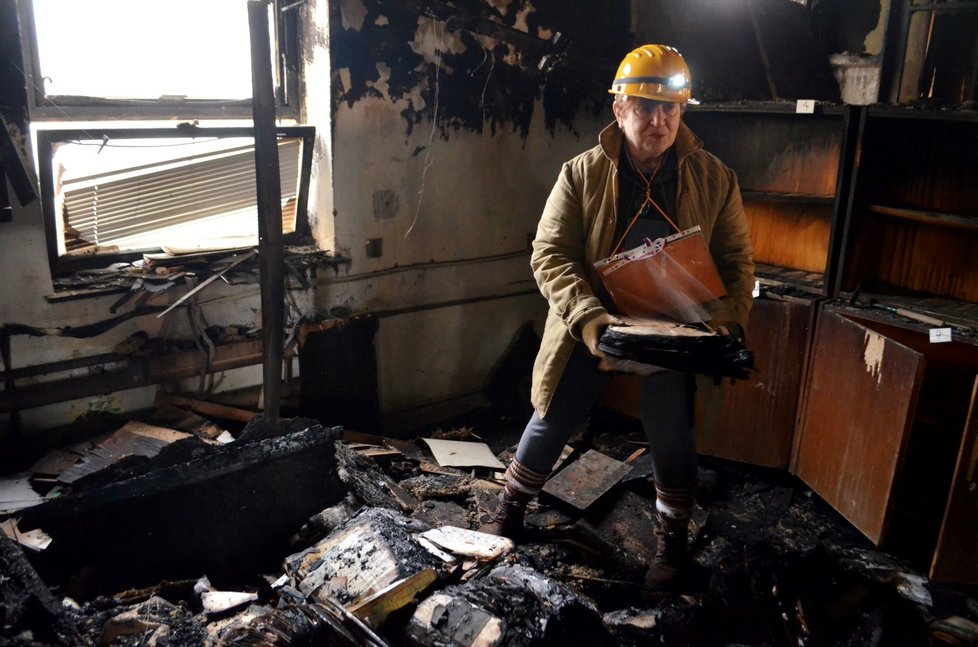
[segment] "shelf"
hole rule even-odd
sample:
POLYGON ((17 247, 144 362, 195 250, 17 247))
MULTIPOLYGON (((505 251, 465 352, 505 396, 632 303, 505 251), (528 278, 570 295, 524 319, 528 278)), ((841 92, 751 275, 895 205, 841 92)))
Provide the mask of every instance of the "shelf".
POLYGON ((902 208, 879 205, 869 205, 868 209, 872 213, 928 224, 978 232, 978 217, 974 217, 915 209, 902 208))
POLYGON ((804 194, 763 191, 741 190, 743 200, 774 202, 834 205, 835 196, 830 195, 826 196, 804 194))
POLYGON ((905 119, 956 121, 973 122, 978 121, 978 111, 967 109, 954 108, 940 109, 932 109, 913 107, 901 107, 879 105, 875 106, 869 106, 867 112, 869 116, 874 117, 905 119))
POLYGON ((828 115, 840 116, 845 113, 846 108, 845 104, 836 104, 824 102, 816 102, 814 113, 797 112, 797 101, 784 100, 775 102, 771 101, 709 102, 703 102, 695 105, 687 104, 687 113, 736 113, 759 114, 796 115, 800 118, 808 118, 828 115))
MULTIPOLYGON (((862 307, 867 303, 874 304, 877 309, 913 313, 917 315, 920 322, 932 325, 948 325, 958 328, 968 328, 978 331, 978 303, 928 296, 898 295, 875 292, 863 292, 858 295, 858 306, 862 307)), ((849 301, 853 301, 852 294, 844 293, 839 297, 849 301)))
POLYGON ((759 263, 755 265, 755 275, 762 285, 785 285, 796 289, 801 292, 815 296, 822 296, 824 292, 824 278, 822 274, 778 266, 759 263))

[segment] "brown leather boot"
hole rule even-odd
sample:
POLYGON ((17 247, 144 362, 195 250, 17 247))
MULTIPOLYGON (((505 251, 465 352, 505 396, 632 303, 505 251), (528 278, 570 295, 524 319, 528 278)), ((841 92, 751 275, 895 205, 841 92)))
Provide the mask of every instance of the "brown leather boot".
POLYGON ((654 558, 645 575, 645 585, 655 590, 663 590, 671 588, 676 584, 687 557, 688 528, 684 527, 666 530, 658 526, 654 530, 656 541, 656 550, 654 558))
POLYGON ((491 519, 480 527, 479 532, 516 539, 523 532, 523 522, 527 504, 533 496, 514 491, 508 485, 504 490, 503 498, 491 519))

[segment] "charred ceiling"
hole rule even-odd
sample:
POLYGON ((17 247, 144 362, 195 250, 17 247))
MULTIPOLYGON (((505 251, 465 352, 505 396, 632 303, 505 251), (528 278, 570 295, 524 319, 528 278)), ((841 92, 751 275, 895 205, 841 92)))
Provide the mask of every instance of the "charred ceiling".
POLYGON ((518 0, 488 4, 478 1, 443 2, 402 0, 367 0, 333 4, 332 32, 335 102, 351 106, 363 98, 388 96, 391 101, 407 100, 401 112, 409 133, 414 126, 434 114, 443 137, 453 130, 483 131, 511 128, 522 136, 527 134, 536 102, 542 98, 547 127, 569 126, 580 111, 598 112, 607 105, 603 76, 613 69, 623 47, 629 44, 627 3, 620 0, 599 6, 584 2, 530 2, 518 0))
POLYGON ((663 42, 675 46, 683 53, 690 65, 694 98, 712 102, 730 101, 811 99, 836 102, 840 100, 839 88, 831 69, 826 51, 812 33, 807 12, 802 5, 786 0, 691 0, 680 3, 657 0, 642 6, 634 18, 638 38, 646 42, 663 42))
POLYGON ((423 120, 434 118, 443 138, 451 131, 495 132, 508 127, 525 138, 538 100, 542 102, 546 126, 552 132, 558 124, 570 128, 579 113, 600 114, 607 106, 606 85, 623 52, 640 42, 665 42, 680 48, 692 68, 695 97, 707 101, 807 99, 839 101, 839 89, 824 49, 813 34, 805 8, 787 0, 739 1, 696 0, 684 3, 652 2, 641 6, 619 0, 612 3, 461 0, 351 0, 333 4, 331 25, 335 103, 351 106, 369 96, 398 102, 408 133, 423 120))

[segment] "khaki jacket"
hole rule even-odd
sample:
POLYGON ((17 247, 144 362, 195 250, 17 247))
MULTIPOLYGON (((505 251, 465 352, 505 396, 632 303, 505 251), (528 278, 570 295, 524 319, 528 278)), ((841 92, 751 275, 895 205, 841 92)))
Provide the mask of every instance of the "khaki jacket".
MULTIPOLYGON (((534 239, 531 266, 538 286, 550 305, 540 350, 534 364, 531 399, 538 414, 543 418, 575 344, 581 340, 581 324, 606 310, 592 288, 601 283, 592 263, 610 255, 616 226, 618 195, 618 162, 624 136, 614 122, 600 132, 598 145, 565 163, 547 201, 534 239)), ((674 146, 678 158, 677 226, 683 230, 699 225, 728 294, 722 302, 724 312, 712 322, 733 321, 746 330, 754 279, 753 253, 736 175, 716 157, 703 149, 701 140, 681 123, 674 146)), ((710 388, 713 380, 699 378, 700 402, 712 401, 711 410, 723 403, 718 390, 710 388)), ((718 411, 700 411, 712 418, 718 411)))

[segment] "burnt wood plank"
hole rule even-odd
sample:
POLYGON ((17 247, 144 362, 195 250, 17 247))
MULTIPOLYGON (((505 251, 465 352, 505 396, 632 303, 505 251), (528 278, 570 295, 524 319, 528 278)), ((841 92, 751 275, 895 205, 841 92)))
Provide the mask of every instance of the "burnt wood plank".
POLYGON ((87 476, 108 468, 113 465, 133 456, 152 457, 160 453, 163 448, 175 442, 193 437, 189 434, 169 429, 150 425, 137 421, 129 421, 124 426, 90 450, 76 463, 59 474, 58 481, 64 484, 72 484, 87 476))
POLYGON ((626 475, 631 471, 632 467, 594 450, 590 450, 580 458, 550 478, 544 486, 543 491, 579 510, 585 510, 619 482, 626 475))

